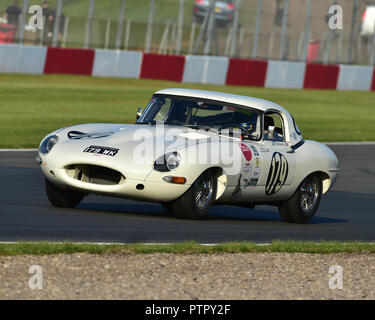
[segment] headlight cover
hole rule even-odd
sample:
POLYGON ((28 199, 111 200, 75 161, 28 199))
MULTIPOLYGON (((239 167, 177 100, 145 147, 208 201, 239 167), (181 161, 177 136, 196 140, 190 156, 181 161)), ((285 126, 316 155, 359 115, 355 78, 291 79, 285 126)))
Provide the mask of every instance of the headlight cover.
POLYGON ((171 171, 175 169, 180 165, 181 159, 180 155, 176 152, 172 152, 164 155, 160 157, 155 161, 154 165, 154 169, 161 172, 166 172, 171 171))
POLYGON ((39 151, 44 155, 48 154, 52 149, 59 141, 59 137, 55 135, 53 135, 48 137, 43 140, 40 146, 39 151))

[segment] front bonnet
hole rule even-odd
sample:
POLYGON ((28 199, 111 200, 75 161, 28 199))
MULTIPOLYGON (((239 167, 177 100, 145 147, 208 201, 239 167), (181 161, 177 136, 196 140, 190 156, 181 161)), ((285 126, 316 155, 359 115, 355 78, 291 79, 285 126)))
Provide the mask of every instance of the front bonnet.
POLYGON ((168 152, 173 152, 186 147, 199 143, 210 141, 216 141, 220 138, 215 134, 189 129, 184 127, 166 126, 130 125, 88 124, 61 129, 57 134, 60 139, 60 141, 43 160, 48 162, 49 166, 57 169, 61 169, 73 164, 89 164, 107 167, 121 172, 127 178, 134 179, 145 180, 153 168, 153 164, 157 158, 168 152), (91 153, 89 147, 93 148, 98 147, 107 148, 115 152, 105 154, 91 153))

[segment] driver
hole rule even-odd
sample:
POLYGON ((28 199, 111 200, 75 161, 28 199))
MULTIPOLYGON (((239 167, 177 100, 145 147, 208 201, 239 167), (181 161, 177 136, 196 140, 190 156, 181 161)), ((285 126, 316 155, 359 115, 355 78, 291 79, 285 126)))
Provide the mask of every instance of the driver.
POLYGON ((247 130, 247 134, 252 134, 256 131, 257 127, 257 123, 258 115, 250 111, 241 109, 237 109, 235 112, 235 116, 234 117, 236 121, 237 122, 238 122, 240 126, 247 130))

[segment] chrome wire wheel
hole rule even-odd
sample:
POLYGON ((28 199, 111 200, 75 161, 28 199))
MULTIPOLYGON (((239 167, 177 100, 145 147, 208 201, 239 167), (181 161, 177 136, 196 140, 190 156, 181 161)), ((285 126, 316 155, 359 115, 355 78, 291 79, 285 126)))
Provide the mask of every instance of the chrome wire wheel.
POLYGON ((319 181, 317 176, 312 176, 303 183, 300 187, 300 195, 299 204, 302 210, 307 214, 308 214, 313 211, 318 200, 319 196, 319 181))
POLYGON ((320 203, 322 192, 322 184, 321 177, 318 173, 314 173, 305 178, 296 191, 293 196, 279 207, 280 214, 283 221, 289 223, 307 223, 314 216, 318 209, 320 203))
POLYGON ((198 208, 202 210, 206 208, 210 201, 213 193, 213 180, 212 176, 206 175, 204 176, 203 176, 195 182, 194 191, 194 197, 195 203, 198 208))
POLYGON ((203 219, 207 217, 216 197, 217 187, 217 177, 214 170, 207 170, 201 174, 187 191, 180 197, 175 200, 171 203, 171 208, 176 218, 189 219, 203 219))

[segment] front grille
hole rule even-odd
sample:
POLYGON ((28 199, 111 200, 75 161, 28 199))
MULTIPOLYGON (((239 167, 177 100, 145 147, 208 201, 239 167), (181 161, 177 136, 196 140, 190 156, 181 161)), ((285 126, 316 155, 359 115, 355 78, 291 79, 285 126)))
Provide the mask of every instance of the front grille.
POLYGON ((65 168, 67 173, 71 178, 84 182, 102 185, 115 185, 123 183, 125 181, 125 177, 119 172, 115 170, 108 168, 100 166, 85 164, 73 164, 75 165, 70 165, 65 168))

